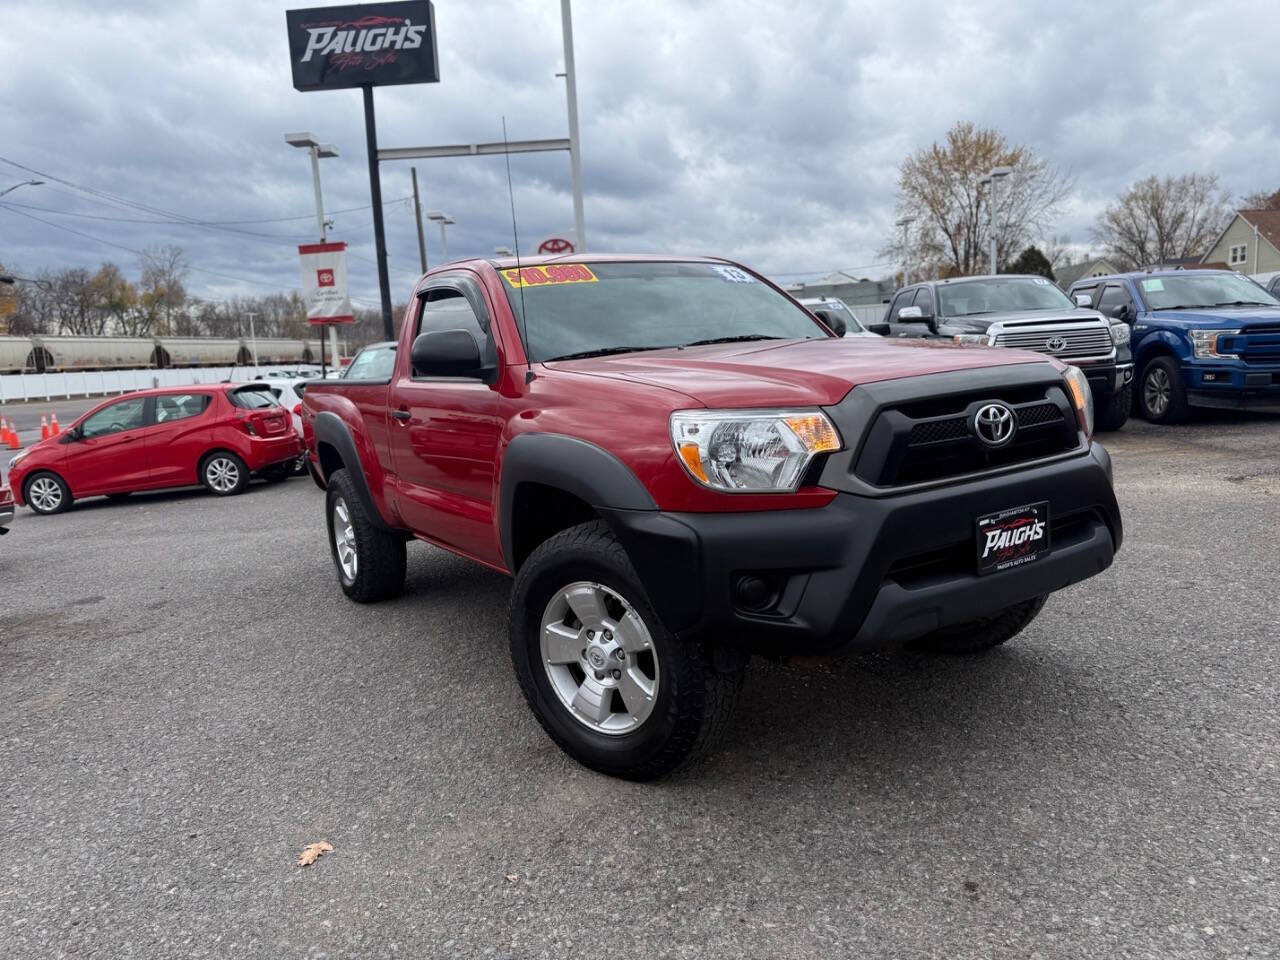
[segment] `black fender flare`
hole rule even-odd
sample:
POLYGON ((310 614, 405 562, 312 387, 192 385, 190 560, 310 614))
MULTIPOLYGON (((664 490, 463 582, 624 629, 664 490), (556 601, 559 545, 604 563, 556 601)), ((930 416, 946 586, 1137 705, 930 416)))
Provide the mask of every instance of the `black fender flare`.
POLYGON ((701 612, 701 597, 688 586, 700 582, 698 541, 693 529, 660 510, 646 487, 624 463, 607 450, 579 438, 558 434, 519 434, 509 444, 503 456, 499 486, 499 533, 504 558, 511 573, 515 574, 515 494, 522 483, 532 482, 559 489, 587 503, 606 521, 622 543, 650 599, 669 630, 677 631, 697 621, 701 612))
MULTIPOLYGON (((385 522, 371 495, 361 460, 348 427, 337 415, 329 411, 322 411, 315 416, 313 429, 317 451, 322 443, 328 444, 334 448, 351 478, 357 494, 368 517, 380 529, 397 532, 401 531, 385 522)), ((325 476, 326 485, 329 479, 325 476)))

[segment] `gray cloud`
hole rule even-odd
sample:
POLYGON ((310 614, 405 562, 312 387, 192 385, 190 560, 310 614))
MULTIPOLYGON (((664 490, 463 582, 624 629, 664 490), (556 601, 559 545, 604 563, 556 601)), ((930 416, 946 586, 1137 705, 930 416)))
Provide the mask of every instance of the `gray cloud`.
MULTIPOLYGON (((853 266, 872 276, 889 272, 878 255, 891 229, 897 164, 908 151, 939 138, 960 118, 995 126, 1075 176, 1076 187, 1056 230, 1083 244, 1097 211, 1127 183, 1146 174, 1212 170, 1234 194, 1274 187, 1280 134, 1271 101, 1280 73, 1274 57, 1280 15, 1271 4, 1241 1, 1222 11, 1163 1, 1133 4, 1121 17, 1112 3, 872 3, 658 2, 641 5, 578 0, 575 11, 588 234, 593 248, 723 253, 780 275, 853 266)), ((283 132, 306 128, 339 145, 342 157, 322 162, 326 206, 333 211, 369 203, 359 92, 296 93, 289 82, 283 6, 245 0, 183 4, 120 2, 104 5, 53 1, 8 4, 0 46, 0 154, 80 184, 204 220, 299 219, 223 229, 82 219, 37 209, 26 213, 131 248, 178 242, 196 267, 240 280, 193 273, 191 288, 211 297, 297 285, 296 243, 313 239, 307 158, 283 143, 283 132)), ((385 146, 499 140, 504 114, 512 140, 564 135, 558 2, 437 0, 442 83, 378 90, 380 142, 385 146)), ((449 234, 451 255, 485 255, 512 238, 502 158, 418 161, 426 208, 444 208, 459 219, 449 234)), ((566 155, 512 156, 522 244, 568 229, 573 220, 566 155)), ((130 254, 0 210, 0 261, 30 267, 131 263, 130 254)), ((370 210, 335 214, 337 237, 351 243, 353 293, 376 304, 370 210)), ((52 184, 11 193, 13 203, 102 217, 155 219, 52 184)), ((406 203, 386 209, 393 288, 402 292, 417 271, 416 235, 406 203)), ((383 164, 384 197, 409 194, 409 163, 383 164)), ((23 176, 0 164, 0 188, 23 176)), ((428 224, 429 257, 438 258, 437 232, 428 224)))

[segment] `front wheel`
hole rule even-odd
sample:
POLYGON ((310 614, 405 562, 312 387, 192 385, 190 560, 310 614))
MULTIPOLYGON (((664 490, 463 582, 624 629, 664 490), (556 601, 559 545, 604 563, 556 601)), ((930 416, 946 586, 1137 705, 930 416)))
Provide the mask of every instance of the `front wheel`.
POLYGON ((35 513, 43 515, 53 515, 64 511, 72 504, 72 497, 66 483, 56 474, 46 471, 35 474, 27 480, 24 492, 24 499, 35 513))
POLYGON ((663 776, 712 746, 727 727, 744 676, 742 660, 716 656, 707 645, 680 639, 667 630, 654 611, 622 546, 604 523, 596 521, 564 530, 537 547, 520 569, 512 592, 509 640, 515 671, 528 704, 548 735, 571 757, 598 772, 633 780, 648 780, 663 776))
POLYGON ((341 587, 348 598, 359 603, 369 603, 396 596, 403 590, 406 573, 406 544, 403 537, 378 527, 369 516, 347 471, 343 469, 334 472, 329 479, 326 497, 327 525, 332 555, 341 587))
POLYGON ((1120 429, 1128 420, 1133 403, 1133 395, 1132 384, 1126 384, 1122 389, 1113 394, 1105 404, 1101 405, 1098 411, 1096 421, 1097 431, 1112 431, 1120 429))
POLYGON ((1143 417, 1151 422, 1165 424, 1182 422, 1189 417, 1189 408, 1177 361, 1168 355, 1154 358, 1143 370, 1138 398, 1139 409, 1143 417))
POLYGON ((1002 609, 994 614, 942 628, 910 642, 909 648, 925 652, 949 654, 968 654, 981 652, 1002 644, 1013 638, 1035 619, 1047 600, 1046 595, 1002 609))

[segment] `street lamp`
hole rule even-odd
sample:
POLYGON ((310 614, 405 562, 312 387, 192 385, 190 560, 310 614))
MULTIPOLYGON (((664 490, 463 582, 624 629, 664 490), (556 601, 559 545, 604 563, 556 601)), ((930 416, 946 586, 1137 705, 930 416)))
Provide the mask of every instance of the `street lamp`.
POLYGON ((452 216, 440 211, 432 211, 427 214, 428 219, 436 222, 439 226, 441 236, 442 260, 447 262, 448 258, 447 253, 446 226, 456 224, 455 220, 452 216))
POLYGON ((512 250, 505 246, 494 246, 494 255, 509 257, 512 256, 512 250))
POLYGON ((0 191, 0 197, 1 197, 23 186, 36 186, 44 184, 45 181, 34 179, 20 182, 0 191))
POLYGON ((910 282, 908 271, 909 243, 909 227, 917 218, 914 216, 905 216, 895 222, 895 226, 899 227, 902 232, 902 242, 903 260, 902 264, 903 282, 903 286, 910 282))
POLYGON ((996 197, 996 185, 997 181, 1012 174, 1013 168, 1005 165, 992 168, 980 184, 989 188, 989 216, 990 274, 995 275, 997 271, 997 241, 995 215, 996 197))
MULTIPOLYGON (((320 144, 310 132, 285 133, 285 141, 291 146, 307 149, 310 155, 316 208, 317 225, 321 244, 326 242, 326 222, 323 211, 323 205, 318 161, 322 158, 338 157, 338 149, 333 144, 320 144)), ((338 339, 336 326, 331 324, 329 328, 330 352, 336 366, 338 360, 338 339)))

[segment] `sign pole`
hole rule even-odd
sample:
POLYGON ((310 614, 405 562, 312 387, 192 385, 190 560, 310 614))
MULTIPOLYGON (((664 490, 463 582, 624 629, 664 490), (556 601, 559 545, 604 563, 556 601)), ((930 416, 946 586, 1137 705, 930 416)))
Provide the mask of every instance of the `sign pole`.
POLYGON ((373 205, 375 244, 384 331, 387 340, 394 339, 394 335, 381 191, 373 94, 373 87, 367 84, 362 87, 370 181, 371 199, 373 205))

